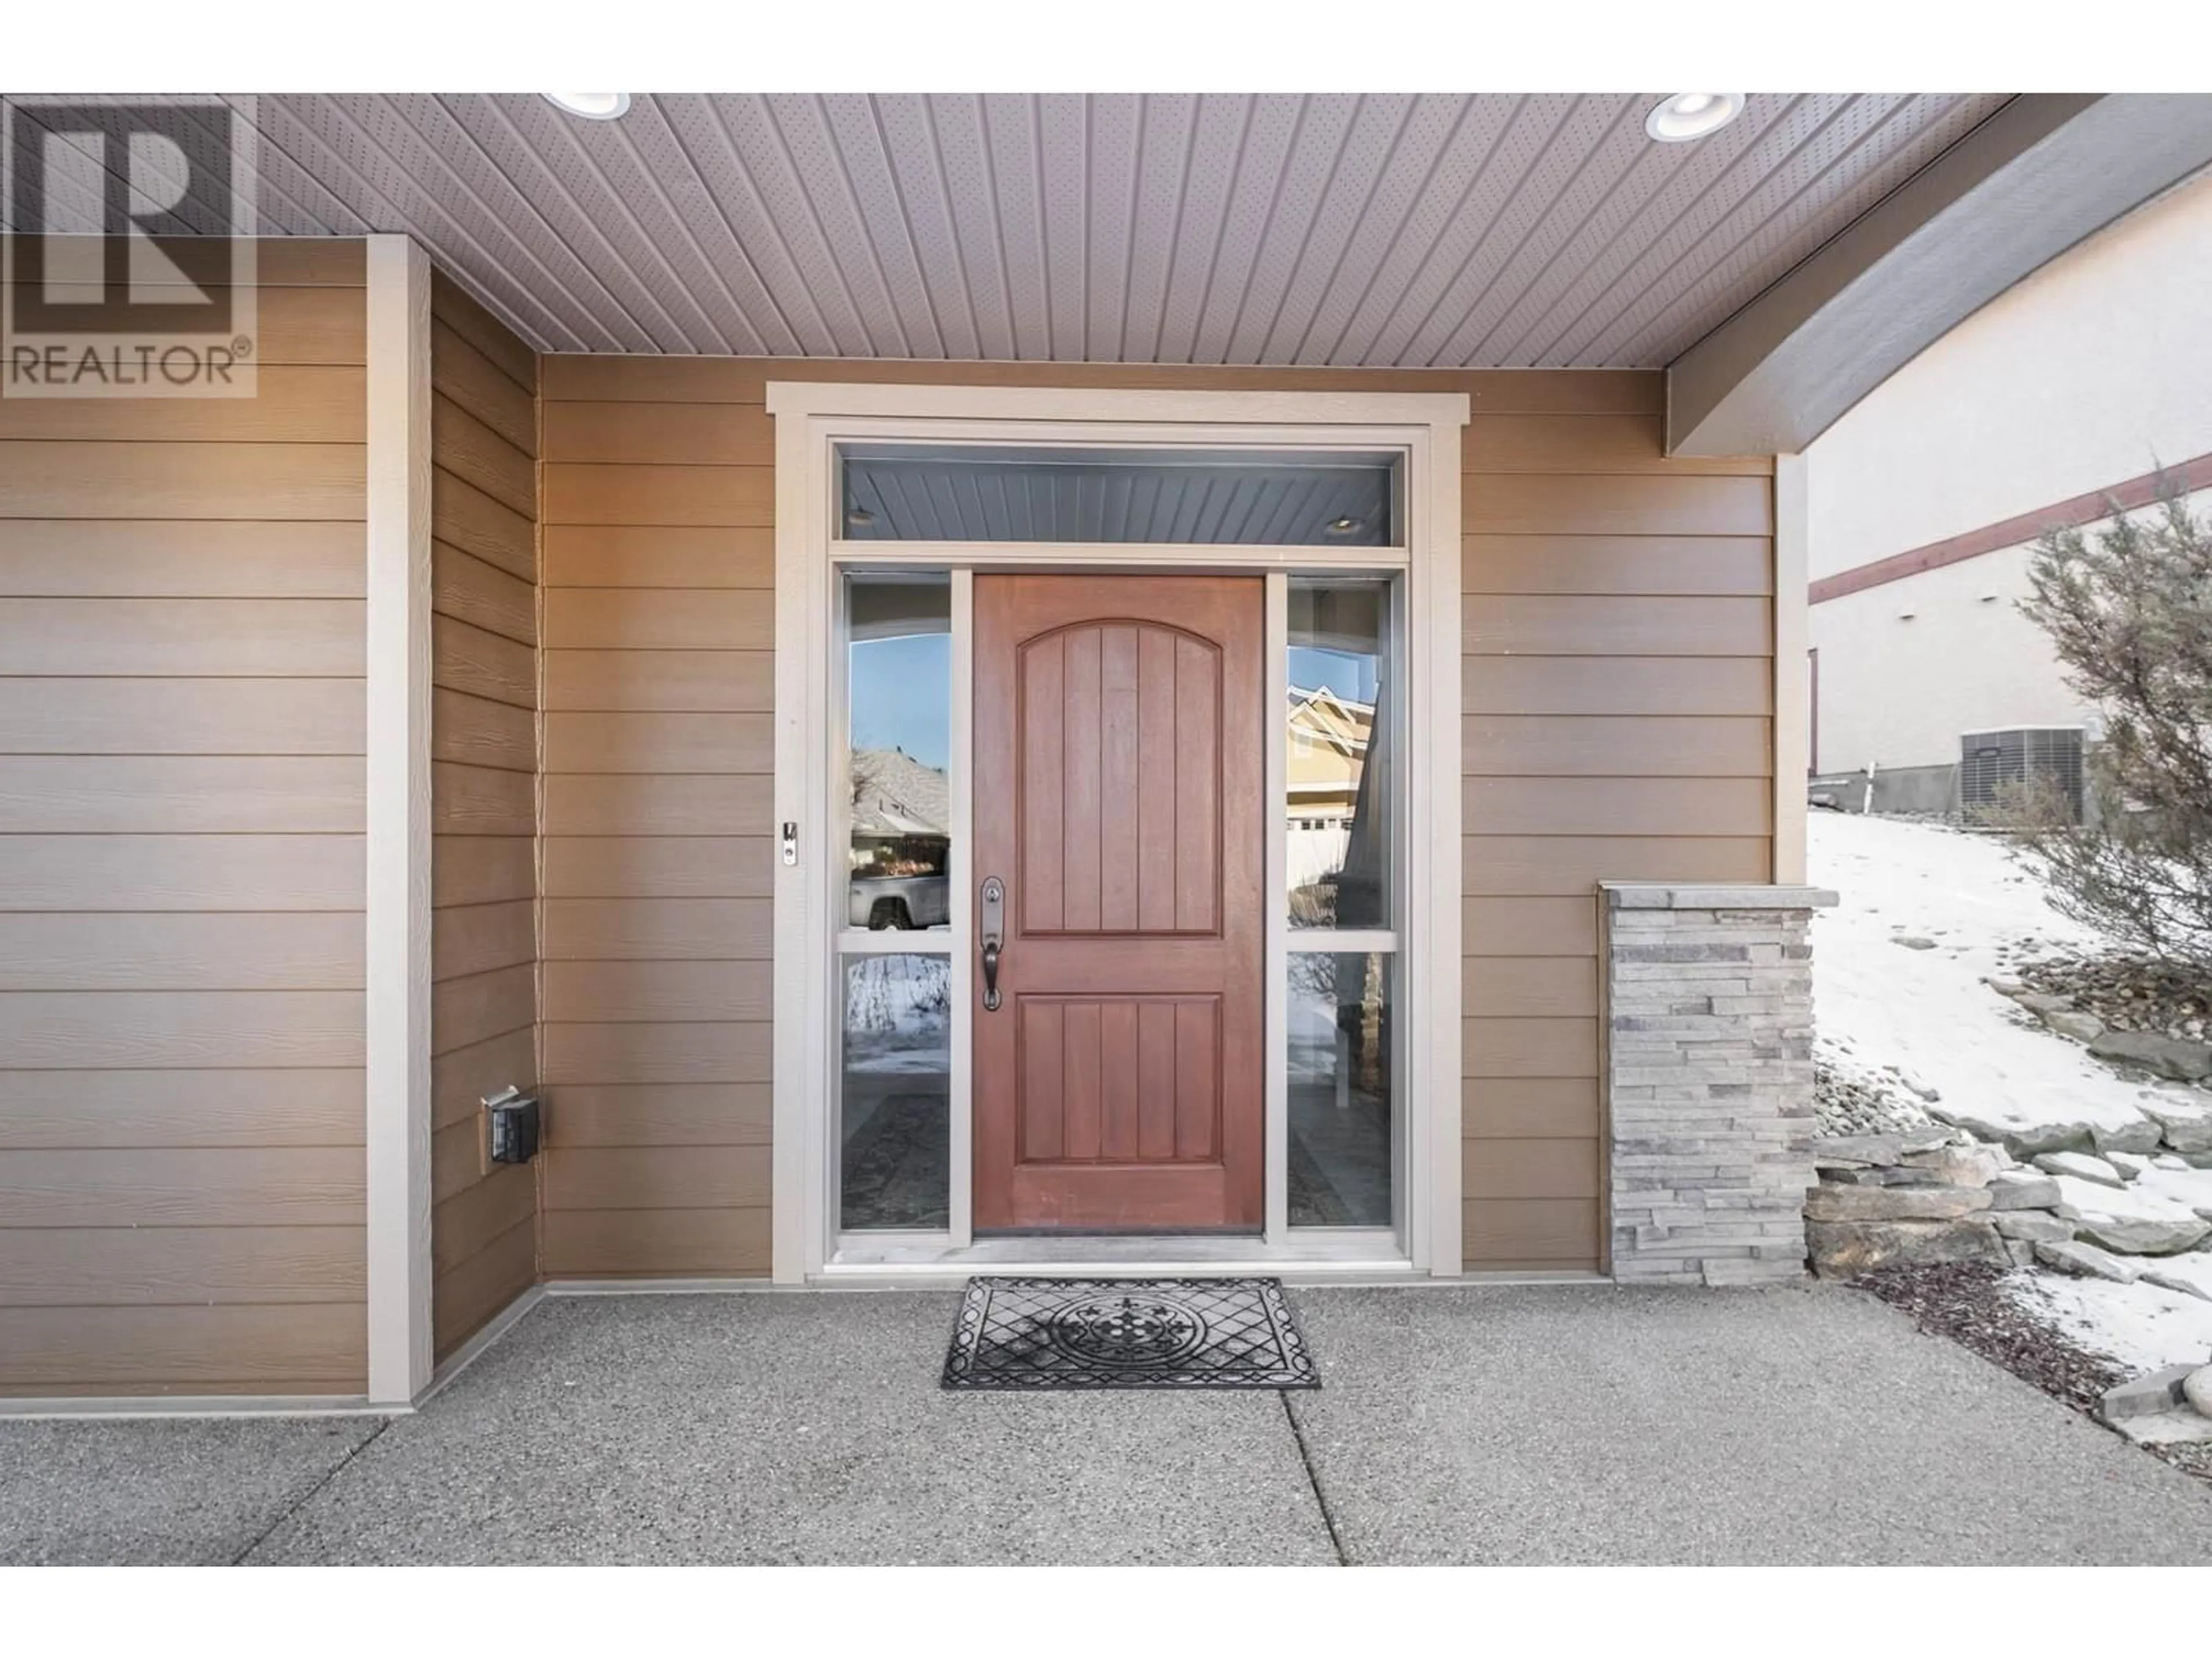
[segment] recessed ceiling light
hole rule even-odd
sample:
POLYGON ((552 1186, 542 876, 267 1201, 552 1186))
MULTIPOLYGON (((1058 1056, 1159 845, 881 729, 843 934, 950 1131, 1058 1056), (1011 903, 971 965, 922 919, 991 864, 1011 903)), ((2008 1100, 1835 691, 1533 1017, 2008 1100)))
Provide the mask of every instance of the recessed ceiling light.
POLYGON ((1360 529, 1362 521, 1356 518, 1347 516, 1338 518, 1329 521, 1326 527, 1330 532, 1341 534, 1349 533, 1360 529))
POLYGON ((1646 115, 1646 133, 1654 140, 1668 143, 1685 142, 1707 136, 1729 124, 1742 112, 1746 95, 1740 93, 1685 93, 1674 94, 1658 104, 1646 115))
POLYGON ((848 510, 846 515, 846 522, 849 526, 861 528, 871 526, 875 523, 875 515, 870 511, 863 507, 854 507, 848 510))
POLYGON ((624 93, 547 93, 543 95, 557 107, 568 113, 586 118, 601 120, 614 120, 626 113, 630 105, 630 94, 624 93))

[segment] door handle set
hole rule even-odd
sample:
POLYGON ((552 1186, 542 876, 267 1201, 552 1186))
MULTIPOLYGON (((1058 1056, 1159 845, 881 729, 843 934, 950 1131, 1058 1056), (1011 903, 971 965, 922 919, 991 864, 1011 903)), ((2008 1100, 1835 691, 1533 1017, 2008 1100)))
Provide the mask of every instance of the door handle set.
POLYGON ((981 886, 980 929, 981 964, 985 989, 982 1006, 987 1012, 997 1012, 1002 1003, 998 986, 998 974, 1003 944, 1004 884, 999 877, 987 877, 981 886))

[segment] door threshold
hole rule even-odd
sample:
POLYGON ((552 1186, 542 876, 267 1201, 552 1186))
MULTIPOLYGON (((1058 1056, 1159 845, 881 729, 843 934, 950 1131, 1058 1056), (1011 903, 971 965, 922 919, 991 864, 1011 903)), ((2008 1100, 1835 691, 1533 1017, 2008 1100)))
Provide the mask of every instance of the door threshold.
POLYGON ((1389 1230, 1343 1229, 1316 1231, 1313 1237, 1273 1243, 1253 1236, 1095 1234, 992 1237, 959 1247, 944 1237, 847 1236, 817 1277, 817 1280, 841 1279, 854 1276, 963 1275, 977 1272, 1070 1276, 1140 1271, 1162 1276, 1205 1275, 1293 1269, 1329 1273, 1363 1273, 1403 1278, 1416 1272, 1389 1230))

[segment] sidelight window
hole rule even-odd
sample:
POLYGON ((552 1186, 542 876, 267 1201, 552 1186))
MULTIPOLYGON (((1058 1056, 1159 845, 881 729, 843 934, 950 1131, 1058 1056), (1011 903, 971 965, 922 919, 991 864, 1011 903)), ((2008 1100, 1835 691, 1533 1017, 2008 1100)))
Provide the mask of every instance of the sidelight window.
POLYGON ((847 863, 840 927, 837 1165, 840 1224, 845 1231, 943 1232, 951 1223, 954 988, 951 952, 954 840, 952 584, 948 571, 849 572, 842 580, 844 768, 837 794, 844 807, 847 863))
POLYGON ((1395 1224, 1396 1163, 1402 1146, 1394 1018, 1399 939, 1397 773, 1404 700, 1396 648, 1398 585, 1388 576, 1291 575, 1287 583, 1285 647, 1284 871, 1288 915, 1282 1029, 1287 1138, 1287 1221, 1291 1227, 1389 1228, 1395 1224))
POLYGON ((846 926, 879 931, 921 931, 950 927, 949 866, 951 847, 951 641, 950 575, 933 573, 855 574, 847 578, 848 872, 846 926))
POLYGON ((944 1230, 949 1219, 951 979, 947 955, 884 953, 849 956, 844 959, 840 1156, 842 1224, 848 1230, 944 1230))

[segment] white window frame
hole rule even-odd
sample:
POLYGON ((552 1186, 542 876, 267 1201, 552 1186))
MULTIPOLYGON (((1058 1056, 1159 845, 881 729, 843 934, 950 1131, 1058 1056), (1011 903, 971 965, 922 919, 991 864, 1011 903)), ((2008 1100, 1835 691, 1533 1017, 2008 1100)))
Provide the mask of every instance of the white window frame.
MULTIPOLYGON (((1224 1271, 1269 1262, 1307 1271, 1456 1276, 1461 1269, 1461 802, 1460 442, 1470 405, 1465 393, 1171 392, 770 381, 765 395, 776 427, 775 827, 795 831, 774 884, 773 1279, 783 1284, 954 1278, 976 1269, 1224 1271), (1279 702, 1286 690, 1287 573, 1397 571, 1407 741, 1399 836, 1397 1020, 1397 1230, 1287 1229, 1285 981, 1290 931, 1279 902, 1285 878, 1284 743, 1267 744, 1270 922, 1267 937, 1268 1225, 1261 1237, 1229 1239, 971 1239, 968 1024, 972 984, 969 766, 972 575, 976 569, 1097 569, 1143 572, 1246 571, 1267 575, 1269 688, 1279 702), (896 934, 860 948, 950 951, 952 972, 952 1225, 944 1233, 839 1236, 834 1129, 848 849, 840 842, 843 684, 838 585, 842 569, 902 566, 953 571, 952 925, 949 933, 896 934), (840 541, 836 447, 876 441, 1102 447, 1394 451, 1404 455, 1403 545, 1388 548, 840 541)), ((1304 947, 1358 950, 1356 934, 1317 935, 1304 947)))

